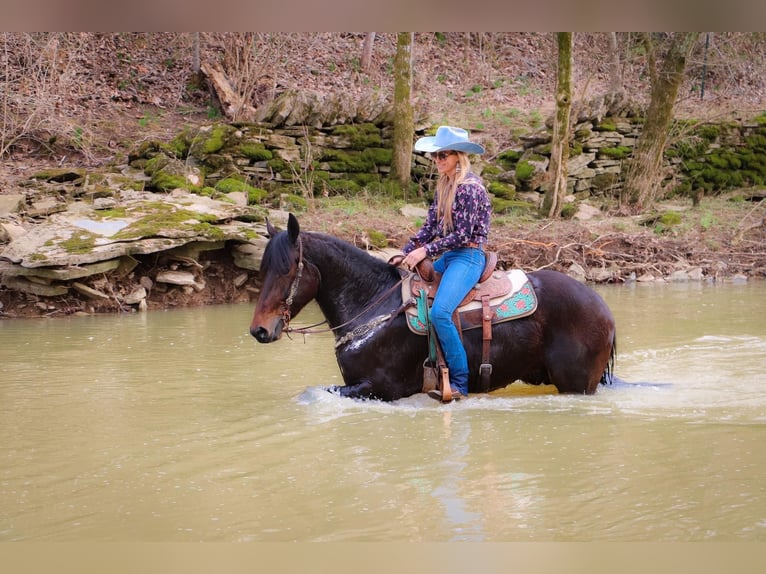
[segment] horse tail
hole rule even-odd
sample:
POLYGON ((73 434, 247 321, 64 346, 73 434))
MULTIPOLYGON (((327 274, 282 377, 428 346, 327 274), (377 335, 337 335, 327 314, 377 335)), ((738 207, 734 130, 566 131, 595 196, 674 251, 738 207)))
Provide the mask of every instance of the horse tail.
POLYGON ((615 381, 621 380, 615 376, 613 372, 617 346, 616 337, 616 330, 612 338, 610 356, 605 369, 601 376, 600 383, 605 385, 610 384, 615 381))

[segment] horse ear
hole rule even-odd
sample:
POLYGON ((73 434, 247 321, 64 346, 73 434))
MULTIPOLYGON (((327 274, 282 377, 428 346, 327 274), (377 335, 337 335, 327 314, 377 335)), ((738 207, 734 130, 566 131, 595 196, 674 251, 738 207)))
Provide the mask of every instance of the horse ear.
POLYGON ((294 245, 296 243, 300 232, 300 227, 297 219, 291 212, 288 217, 288 227, 287 229, 290 240, 294 245))
POLYGON ((269 238, 273 238, 278 232, 278 229, 274 227, 271 223, 267 217, 266 219, 266 226, 267 234, 269 238))

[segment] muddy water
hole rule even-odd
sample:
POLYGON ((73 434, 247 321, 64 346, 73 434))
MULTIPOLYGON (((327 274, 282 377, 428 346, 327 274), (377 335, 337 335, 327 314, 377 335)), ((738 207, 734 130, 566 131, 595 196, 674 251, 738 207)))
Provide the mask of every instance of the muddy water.
MULTIPOLYGON (((647 384, 603 387, 590 398, 531 393, 521 385, 444 407, 421 395, 390 404, 351 401, 326 393, 322 387, 340 382, 329 337, 317 335, 260 346, 246 333, 253 308, 243 305, 131 315, 44 320, 0 321, 0 540, 71 541, 611 541, 766 540, 766 320, 766 286, 762 285, 643 285, 598 288, 617 316, 619 345, 616 373, 626 380, 647 384)), ((312 322, 320 317, 313 306, 295 321, 312 322)))

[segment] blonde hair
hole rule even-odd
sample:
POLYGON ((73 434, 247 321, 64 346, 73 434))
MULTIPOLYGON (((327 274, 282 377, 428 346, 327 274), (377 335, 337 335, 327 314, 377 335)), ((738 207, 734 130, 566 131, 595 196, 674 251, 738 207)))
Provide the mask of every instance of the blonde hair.
POLYGON ((453 206, 457 188, 463 181, 471 169, 471 163, 466 153, 457 151, 458 161, 456 168, 454 178, 446 174, 441 174, 436 182, 437 214, 438 220, 443 222, 445 232, 451 232, 454 228, 452 213, 453 206))

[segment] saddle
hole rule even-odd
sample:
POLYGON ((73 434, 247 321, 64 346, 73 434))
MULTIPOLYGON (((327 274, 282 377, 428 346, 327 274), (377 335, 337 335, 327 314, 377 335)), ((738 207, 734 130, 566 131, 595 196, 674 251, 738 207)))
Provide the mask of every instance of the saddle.
MULTIPOLYGON (((486 265, 478 283, 468 293, 458 307, 454 319, 460 332, 482 327, 482 362, 479 368, 482 391, 489 390, 492 368, 489 359, 492 336, 492 325, 502 322, 527 316, 533 313, 537 307, 537 301, 534 290, 525 273, 520 268, 506 272, 496 269, 497 253, 488 252, 486 265)), ((408 306, 405 313, 409 330, 421 335, 429 335, 429 325, 428 312, 441 280, 441 274, 434 271, 432 261, 426 259, 418 265, 417 271, 410 274, 402 283, 402 297, 404 302, 415 300, 418 304, 408 306)))

